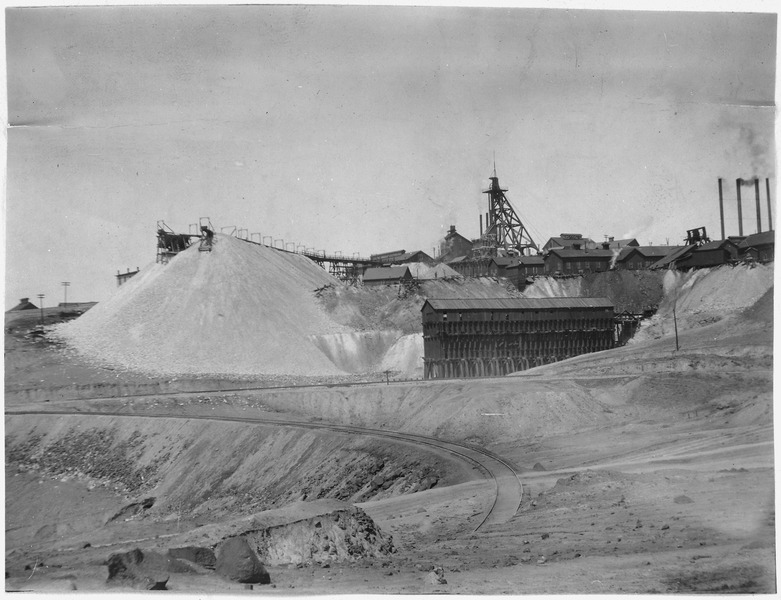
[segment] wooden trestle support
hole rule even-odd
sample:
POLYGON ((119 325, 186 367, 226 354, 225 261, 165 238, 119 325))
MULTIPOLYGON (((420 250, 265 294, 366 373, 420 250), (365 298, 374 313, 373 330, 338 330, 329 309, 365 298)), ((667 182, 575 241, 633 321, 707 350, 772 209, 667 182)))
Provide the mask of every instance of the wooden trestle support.
POLYGON ((575 356, 607 349, 614 347, 614 324, 611 318, 584 319, 581 323, 559 319, 535 321, 473 321, 424 323, 424 345, 436 347, 436 351, 429 353, 424 358, 424 379, 486 377, 503 375, 558 361, 575 356))

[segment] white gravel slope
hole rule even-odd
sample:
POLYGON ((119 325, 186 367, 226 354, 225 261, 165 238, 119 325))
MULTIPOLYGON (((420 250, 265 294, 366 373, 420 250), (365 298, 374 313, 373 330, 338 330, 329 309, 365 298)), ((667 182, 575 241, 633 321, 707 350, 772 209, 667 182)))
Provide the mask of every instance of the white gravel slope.
POLYGON ((152 264, 117 290, 111 298, 97 305, 77 320, 62 325, 57 332, 69 345, 85 356, 129 369, 158 374, 229 374, 234 375, 281 374, 317 376, 343 374, 306 336, 352 332, 351 328, 335 323, 320 307, 312 291, 322 286, 340 283, 306 257, 280 251, 217 234, 212 252, 199 252, 196 244, 180 254, 166 265, 152 264))

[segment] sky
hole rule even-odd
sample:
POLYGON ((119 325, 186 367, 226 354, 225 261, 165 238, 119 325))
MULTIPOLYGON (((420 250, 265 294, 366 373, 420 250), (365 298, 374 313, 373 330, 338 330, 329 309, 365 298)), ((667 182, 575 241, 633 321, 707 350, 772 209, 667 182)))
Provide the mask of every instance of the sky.
MULTIPOLYGON (((183 234, 204 216, 218 229, 236 227, 287 244, 347 255, 418 249, 431 254, 451 225, 468 238, 477 237, 493 170, 537 246, 563 232, 577 232, 596 240, 636 237, 641 244, 680 244, 688 229, 705 226, 712 239, 720 237, 718 177, 724 178, 726 235, 738 235, 735 179, 760 177, 763 228, 767 228, 765 178, 770 178, 772 199, 776 194, 775 120, 777 15, 760 2, 760 12, 687 12, 504 7, 307 5, 57 6, 7 8, 5 15, 7 98, 6 244, 5 309, 44 292, 46 307, 63 301, 67 281, 68 301, 102 301, 116 290, 116 273, 154 264, 158 221, 183 234)), ((753 185, 743 189, 743 233, 757 231, 753 185)))

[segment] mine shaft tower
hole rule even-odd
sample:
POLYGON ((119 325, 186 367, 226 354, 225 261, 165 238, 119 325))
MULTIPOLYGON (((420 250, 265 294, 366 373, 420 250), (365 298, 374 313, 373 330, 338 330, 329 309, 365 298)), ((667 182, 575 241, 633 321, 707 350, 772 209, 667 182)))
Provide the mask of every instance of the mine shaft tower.
POLYGON ((532 239, 529 233, 505 195, 506 189, 501 189, 496 172, 495 165, 493 174, 490 178, 491 182, 489 189, 482 192, 489 195, 489 211, 486 216, 486 230, 483 236, 486 239, 495 240, 496 247, 508 250, 515 250, 522 255, 527 254, 526 249, 532 249, 539 252, 539 248, 532 239))

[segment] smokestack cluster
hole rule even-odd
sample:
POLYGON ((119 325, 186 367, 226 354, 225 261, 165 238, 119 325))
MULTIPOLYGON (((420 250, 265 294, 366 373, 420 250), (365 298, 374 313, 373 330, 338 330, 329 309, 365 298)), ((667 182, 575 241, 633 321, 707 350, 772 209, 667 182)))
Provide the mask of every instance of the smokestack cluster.
MULTIPOLYGON (((755 193, 755 200, 757 227, 757 233, 762 232, 762 225, 759 177, 747 181, 739 177, 736 181, 737 211, 738 223, 738 235, 743 237, 743 225, 742 206, 741 187, 754 185, 755 193)), ((719 197, 719 208, 721 228, 721 239, 726 239, 723 197, 722 177, 718 179, 719 197)), ((770 196, 770 189, 769 178, 766 178, 767 214, 768 230, 772 230, 772 206, 770 196)))

